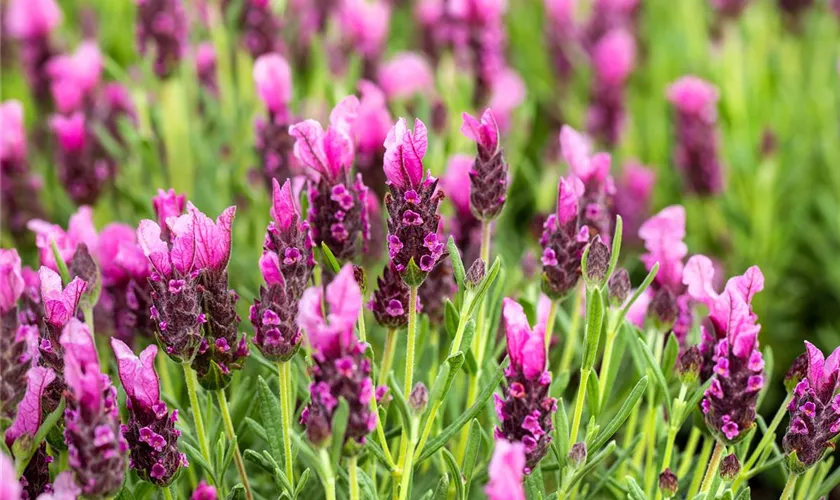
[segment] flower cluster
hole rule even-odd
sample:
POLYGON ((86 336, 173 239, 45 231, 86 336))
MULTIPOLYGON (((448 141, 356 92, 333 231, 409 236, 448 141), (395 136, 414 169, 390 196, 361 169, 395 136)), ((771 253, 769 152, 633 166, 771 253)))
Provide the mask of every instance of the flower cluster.
MULTIPOLYGON (((272 11, 271 2, 267 0, 246 0, 236 5, 237 15, 234 19, 240 33, 242 43, 254 59, 272 52, 281 53, 285 51, 284 42, 279 35, 283 27, 283 23, 279 16, 272 11)), ((227 19, 236 2, 226 0, 221 3, 222 13, 227 15, 223 18, 227 19)))
POLYGON ((154 71, 161 79, 173 74, 185 54, 188 40, 188 23, 187 14, 183 0, 137 0, 138 9, 137 14, 136 34, 139 53, 144 55, 151 53, 154 71))
POLYGON ((577 177, 569 177, 568 180, 561 178, 558 187, 557 209, 554 214, 549 215, 543 226, 543 231, 540 241, 543 251, 541 260, 543 265, 542 284, 542 291, 553 300, 558 300, 568 295, 577 284, 581 276, 581 260, 585 246, 589 240, 589 228, 579 222, 579 204, 585 190, 582 183, 577 177))
POLYGON ((758 335, 760 328, 750 303, 755 294, 763 289, 764 279, 760 269, 754 266, 748 269, 744 275, 730 278, 722 294, 715 292, 712 283, 714 272, 712 262, 705 256, 697 255, 689 259, 682 277, 691 298, 707 306, 709 313, 708 322, 701 327, 702 335, 701 352, 706 360, 703 370, 711 370, 711 383, 701 403, 706 423, 712 433, 722 442, 733 443, 743 438, 755 423, 757 398, 760 390, 764 385, 764 360, 758 348, 758 335))
POLYGON ((821 351, 809 342, 805 341, 807 360, 807 375, 795 386, 793 398, 788 408, 790 412, 790 421, 783 440, 783 446, 786 454, 788 467, 792 472, 800 473, 813 466, 821 460, 826 451, 834 448, 833 440, 840 432, 840 394, 836 394, 840 380, 840 347, 826 359, 821 351))
POLYGON ((362 306, 362 293, 354 277, 353 265, 346 264, 325 289, 314 287, 307 289, 301 300, 299 320, 312 348, 314 364, 311 369, 312 381, 310 385, 311 400, 301 415, 301 423, 305 425, 308 439, 317 446, 323 444, 332 434, 333 417, 341 397, 348 403, 349 417, 345 437, 345 443, 352 441, 363 445, 366 435, 376 427, 377 416, 370 410, 370 402, 374 395, 374 388, 370 377, 371 367, 370 360, 364 356, 365 345, 356 338, 354 328, 362 306), (322 303, 325 299, 328 307, 325 317, 322 303))
POLYGON ((592 58, 594 65, 595 81, 591 105, 588 111, 588 129, 591 134, 612 146, 619 142, 625 121, 625 98, 624 93, 626 82, 634 66, 636 49, 634 36, 625 29, 614 29, 599 39, 592 49, 592 58))
POLYGON ((27 157, 27 142, 23 106, 19 101, 9 100, 0 104, 0 131, 3 137, 0 141, 0 201, 2 208, 2 218, 3 226, 8 229, 18 242, 26 233, 26 225, 30 220, 43 217, 44 211, 37 195, 42 186, 42 180, 31 172, 27 157))
POLYGON ((130 466, 143 479, 161 487, 168 485, 176 478, 180 468, 188 465, 186 455, 178 451, 177 440, 182 431, 175 429, 175 423, 178 419, 178 411, 169 412, 167 406, 161 399, 159 382, 154 366, 157 347, 152 344, 137 356, 126 344, 117 339, 112 339, 111 343, 117 362, 119 377, 127 396, 126 403, 130 416, 127 424, 121 426, 121 431, 127 442, 130 453, 129 462, 130 466))
POLYGON ((405 327, 408 322, 410 289, 400 278, 398 271, 390 263, 385 266, 382 276, 377 278, 377 288, 374 292, 368 305, 378 323, 386 328, 397 329, 405 327))
POLYGON ((636 162, 624 163, 621 177, 617 181, 614 208, 616 214, 621 216, 623 220, 623 228, 624 239, 623 244, 631 243, 638 244, 637 232, 649 214, 653 188, 656 180, 656 174, 652 169, 636 162))
POLYGON ((610 174, 611 160, 610 154, 604 153, 592 154, 592 146, 589 138, 568 126, 564 126, 560 133, 560 142, 562 156, 569 165, 571 174, 580 180, 584 188, 578 205, 582 224, 588 226, 591 236, 600 234, 605 243, 610 244, 613 228, 612 223, 613 201, 615 194, 615 182, 610 174))
POLYGON ((502 397, 494 393, 496 413, 501 423, 495 430, 496 439, 523 443, 525 453, 525 473, 529 474, 538 464, 548 451, 553 429, 553 415, 557 409, 556 399, 547 396, 552 377, 547 370, 547 359, 545 339, 550 302, 547 297, 542 296, 538 305, 536 326, 531 327, 521 305, 506 297, 503 303, 503 320, 510 363, 505 372, 506 381, 502 397))
POLYGON ((463 113, 463 124, 461 130, 466 137, 476 142, 477 152, 472 168, 469 172, 470 184, 470 206, 473 213, 477 218, 486 221, 494 219, 501 213, 506 199, 508 178, 508 167, 503 157, 498 126, 491 110, 487 109, 481 116, 480 121, 467 113, 463 113))
POLYGON ((272 178, 283 182, 297 171, 292 162, 293 137, 289 134, 290 118, 289 104, 292 92, 291 70, 287 61, 278 53, 269 53, 259 57, 254 64, 253 76, 258 94, 266 107, 268 115, 266 118, 257 118, 255 122, 256 148, 261 161, 260 173, 267 185, 271 185, 272 178))
POLYGON ((330 125, 326 132, 316 120, 306 120, 293 125, 289 130, 289 134, 296 139, 293 152, 300 163, 306 166, 310 181, 309 198, 310 204, 308 216, 312 237, 316 245, 326 244, 338 260, 348 261, 362 254, 364 244, 369 238, 369 227, 367 209, 367 188, 358 174, 354 179, 351 172, 354 158, 354 146, 352 128, 358 112, 359 102, 355 96, 349 96, 336 105, 330 115, 330 125))

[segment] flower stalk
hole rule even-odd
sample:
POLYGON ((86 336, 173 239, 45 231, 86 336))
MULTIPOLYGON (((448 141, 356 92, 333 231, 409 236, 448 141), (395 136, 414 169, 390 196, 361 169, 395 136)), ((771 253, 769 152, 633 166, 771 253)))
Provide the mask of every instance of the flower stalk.
POLYGON ((239 449, 239 443, 235 440, 236 434, 231 417, 229 407, 224 389, 218 389, 216 393, 223 419, 226 436, 229 440, 233 441, 235 446, 234 453, 234 460, 245 490, 245 495, 248 500, 253 500, 253 496, 242 456, 239 449))
POLYGON ((294 410, 292 397, 291 366, 290 362, 278 362, 277 364, 280 389, 280 396, 283 424, 283 438, 285 465, 285 472, 290 485, 294 488, 295 481, 294 476, 294 466, 291 445, 292 417, 294 410))
POLYGON ((183 363, 183 369, 195 425, 196 435, 196 440, 198 441, 203 458, 209 463, 211 463, 211 456, 201 408, 198 398, 197 391, 198 382, 196 372, 188 363, 183 363))

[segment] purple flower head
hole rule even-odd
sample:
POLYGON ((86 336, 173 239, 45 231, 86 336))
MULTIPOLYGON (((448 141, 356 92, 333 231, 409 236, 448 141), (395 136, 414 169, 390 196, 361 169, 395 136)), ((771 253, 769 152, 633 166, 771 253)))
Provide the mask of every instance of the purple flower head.
POLYGON ((346 264, 326 288, 326 292, 320 287, 308 288, 301 300, 299 322, 305 331, 313 350, 314 365, 311 369, 312 381, 310 385, 311 399, 301 416, 301 422, 306 426, 308 439, 317 445, 322 444, 331 434, 332 418, 340 398, 344 398, 349 406, 350 414, 345 440, 364 444, 365 436, 376 427, 376 415, 370 412, 370 402, 375 392, 370 378, 371 364, 364 356, 365 346, 355 337, 354 326, 362 307, 362 293, 354 277, 353 265, 346 264), (323 314, 322 301, 326 295, 328 313, 325 319, 323 314))
POLYGON ((637 244, 638 240, 636 236, 641 225, 649 213, 652 193, 656 178, 655 171, 637 162, 629 162, 624 165, 622 175, 617 184, 615 200, 615 212, 623 218, 625 244, 629 240, 637 244))
POLYGON ((680 205, 673 205, 664 209, 641 225, 638 236, 644 241, 647 252, 640 257, 648 271, 658 262, 660 267, 654 282, 661 286, 672 289, 676 294, 682 289, 683 271, 683 260, 689 251, 683 240, 686 234, 685 227, 685 209, 680 205))
POLYGON ((163 238, 169 242, 169 231, 167 221, 169 217, 177 217, 183 214, 186 206, 186 195, 182 194, 178 194, 171 188, 167 191, 158 188, 158 194, 152 200, 153 207, 158 221, 158 225, 162 228, 163 238))
POLYGON ((477 143, 477 155, 469 175, 471 188, 470 195, 470 206, 476 217, 485 220, 491 220, 498 216, 503 208, 507 193, 508 173, 508 167, 503 157, 500 145, 499 128, 491 110, 487 109, 481 117, 480 121, 468 114, 463 114, 463 125, 461 130, 464 135, 477 143))
POLYGON ((494 452, 489 467, 489 474, 490 480, 485 488, 485 493, 489 500, 525 500, 525 494, 523 486, 525 463, 525 449, 523 444, 518 442, 510 442, 504 439, 496 439, 494 452))
POLYGON ((94 125, 98 122, 89 118, 81 111, 77 111, 68 116, 55 114, 50 118, 49 124, 57 140, 59 146, 56 150, 56 157, 59 179, 70 197, 78 205, 95 204, 105 187, 113 178, 116 172, 116 161, 101 144, 94 132, 94 125))
POLYGON ((214 97, 218 97, 217 66, 217 55, 215 47, 211 42, 202 42, 194 48, 195 71, 202 88, 214 97))
POLYGON ((367 80, 362 80, 359 84, 359 90, 361 95, 357 118, 354 125, 357 158, 361 156, 368 156, 367 161, 356 162, 372 168, 374 159, 369 156, 381 156, 385 150, 383 144, 393 122, 382 89, 372 82, 367 80))
POLYGON ((268 225, 264 247, 264 253, 260 260, 260 269, 269 287, 281 283, 279 274, 282 273, 282 280, 285 284, 288 296, 293 303, 297 303, 308 283, 311 276, 314 263, 311 241, 308 236, 309 224, 301 219, 296 200, 298 199, 288 179, 281 188, 279 182, 273 179, 273 189, 271 215, 274 221, 268 225))
POLYGON ((501 131, 508 131, 511 127, 512 115, 515 109, 519 108, 526 98, 527 91, 524 80, 516 71, 511 68, 503 68, 492 81, 490 91, 488 107, 494 110, 494 115, 501 131))
POLYGON ((11 36, 18 40, 24 41, 48 36, 60 23, 62 19, 62 13, 59 6, 55 0, 14 0, 9 2, 5 18, 5 27, 11 36))
MULTIPOLYGON (((25 298, 19 313, 16 298, 10 309, 3 311, 0 315, 0 417, 11 419, 15 417, 15 412, 26 391, 26 377, 30 367, 38 364, 39 354, 38 346, 40 339, 38 327, 24 322, 28 320, 25 315, 25 298)), ((1 276, 5 280, 15 280, 14 275, 1 276)), ((0 252, 15 252, 7 250, 0 250, 0 252)), ((23 282, 21 277, 21 291, 23 288, 23 282)), ((3 282, 11 285, 10 281, 3 282)))
POLYGON ((119 490, 124 481, 127 445, 121 431, 115 389, 111 384, 109 377, 101 372, 96 350, 91 332, 85 324, 74 318, 64 328, 60 342, 65 351, 65 377, 68 389, 65 416, 65 439, 69 452, 69 465, 85 497, 94 498, 109 497, 119 490))
POLYGON ((408 99, 418 94, 427 95, 435 85, 433 72, 427 60, 422 56, 413 52, 401 52, 382 64, 377 72, 377 82, 389 100, 402 99, 408 99))
POLYGON ((787 458, 786 462, 789 469, 797 474, 803 472, 820 461, 827 451, 834 448, 833 440, 840 432, 840 396, 836 395, 840 373, 840 347, 826 359, 821 351, 809 342, 805 341, 808 366, 807 375, 796 387, 793 393, 793 399, 789 407, 790 415, 790 422, 783 440, 783 445, 787 458))
POLYGON ((414 131, 407 130, 405 118, 400 118, 389 132, 385 140, 384 170, 389 183, 393 186, 405 191, 416 190, 421 187, 421 182, 423 178, 423 165, 422 161, 428 147, 428 139, 426 125, 419 119, 415 119, 414 131))
POLYGON ((476 220, 470 209, 470 190, 469 186, 471 173, 474 161, 474 157, 464 154, 454 154, 449 159, 445 173, 440 181, 440 186, 446 196, 451 202, 455 209, 458 219, 465 218, 476 220))
POLYGON ((584 192, 579 202, 579 211, 583 224, 589 227, 589 231, 594 235, 599 233, 608 245, 613 231, 611 216, 615 187, 613 178, 610 174, 611 158, 609 154, 603 153, 592 154, 592 148, 590 139, 568 126, 564 126, 561 130, 560 136, 561 154, 568 164, 572 175, 580 179, 584 186, 584 192))
POLYGON ((722 171, 718 149, 719 141, 716 130, 718 90, 713 85, 693 76, 687 76, 681 78, 669 87, 667 93, 668 100, 676 107, 677 135, 677 145, 675 153, 675 163, 683 171, 686 187, 691 191, 701 195, 713 195, 719 193, 723 186, 722 171))
POLYGON ((337 7, 338 24, 342 34, 342 38, 352 45, 361 55, 367 59, 375 58, 381 53, 388 36, 391 8, 388 2, 383 0, 342 0, 337 7))
POLYGON ((23 108, 22 103, 17 100, 8 100, 0 104, 0 127, 2 127, 2 138, 0 138, 0 160, 4 163, 14 161, 25 161, 27 154, 27 142, 23 108))
POLYGON ((92 93, 99 84, 103 66, 102 57, 98 45, 93 41, 87 41, 80 44, 73 54, 64 54, 53 57, 47 64, 47 71, 51 79, 51 91, 58 111, 62 113, 71 113, 79 110, 93 98, 92 93))
POLYGON ((288 106, 292 96, 292 80, 290 66, 284 57, 276 53, 270 53, 261 56, 256 60, 253 70, 253 77, 259 96, 272 116, 276 118, 286 119, 289 115, 288 106))
POLYGON ((217 491, 215 487, 208 485, 207 481, 201 480, 191 496, 191 500, 217 500, 217 491))
POLYGON ((588 112, 588 131, 612 145, 619 143, 624 127, 625 119, 625 83, 635 63, 635 39, 627 29, 619 28, 611 31, 598 40, 592 50, 592 58, 595 70, 595 80, 591 106, 588 112))
POLYGON ((389 263, 385 266, 382 276, 377 278, 377 288, 374 292, 368 306, 373 313, 377 322, 384 327, 394 329, 404 328, 407 324, 409 309, 409 288, 402 280, 393 265, 389 263))
POLYGON ((150 345, 137 357, 126 344, 117 339, 112 339, 111 343, 116 359, 120 380, 126 392, 130 418, 122 430, 131 454, 130 468, 135 469, 140 477, 158 486, 166 486, 175 478, 181 467, 187 465, 186 457, 178 451, 177 442, 180 432, 174 428, 177 414, 169 412, 165 404, 161 401, 159 383, 154 364, 157 349, 156 345, 150 345))
POLYGON ((17 303, 24 290, 25 285, 21 271, 21 261, 16 249, 0 249, 0 315, 4 316, 10 311, 16 308, 17 303))
POLYGON ((503 322, 507 339, 508 354, 510 358, 512 371, 521 371, 527 380, 534 380, 540 377, 546 370, 546 359, 545 336, 550 300, 545 296, 541 296, 539 303, 537 324, 533 328, 529 325, 528 320, 521 305, 510 298, 505 298, 503 302, 503 322))
POLYGON ((44 217, 44 212, 37 194, 42 186, 42 181, 31 172, 27 160, 27 142, 22 103, 15 100, 8 100, 0 104, 0 214, 3 224, 17 241, 26 237, 26 225, 30 220, 44 217))
POLYGON ((358 112, 359 100, 354 96, 348 96, 333 109, 330 115, 330 127, 325 131, 319 122, 310 119, 293 125, 289 131, 290 135, 295 138, 294 154, 301 163, 310 169, 311 174, 317 179, 321 176, 331 179, 338 179, 352 167, 354 154, 354 143, 351 135, 353 126, 358 112))
POLYGON ((151 53, 155 73, 160 78, 166 78, 174 72, 185 54, 188 41, 189 22, 183 0, 137 0, 137 11, 136 32, 140 55, 151 53))
MULTIPOLYGON (((285 48, 282 33, 284 27, 284 21, 273 11, 271 2, 264 0, 246 0, 237 6, 239 14, 235 21, 238 26, 240 35, 240 41, 251 55, 255 59, 272 52, 285 53, 285 48)), ((221 3, 223 13, 231 12, 231 0, 226 0, 221 3)))
POLYGON ((556 213, 549 216, 545 221, 540 242, 543 248, 542 262, 543 266, 542 291, 555 300, 565 296, 574 288, 581 276, 581 260, 585 246, 589 239, 588 227, 579 225, 579 204, 584 191, 583 183, 576 177, 572 176, 567 179, 561 178, 558 187, 558 197, 556 213))
MULTIPOLYGON (((448 260, 442 260, 428 275, 418 290, 418 310, 422 311, 430 320, 433 325, 443 325, 446 303, 446 299, 452 299, 457 290, 452 267, 448 260)), ((438 238, 443 242, 443 236, 439 233, 438 238)))

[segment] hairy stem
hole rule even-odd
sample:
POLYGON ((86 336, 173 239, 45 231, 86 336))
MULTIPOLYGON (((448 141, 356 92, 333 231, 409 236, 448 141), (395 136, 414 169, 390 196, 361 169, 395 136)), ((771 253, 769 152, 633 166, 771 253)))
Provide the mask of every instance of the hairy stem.
POLYGON ((569 441, 572 444, 576 443, 583 411, 583 405, 585 398, 587 384, 591 371, 589 368, 582 368, 580 372, 581 376, 576 401, 569 441))
POLYGON ((196 373, 186 362, 183 366, 185 376, 185 380, 187 387, 196 429, 196 438, 199 444, 202 456, 206 460, 208 464, 212 462, 201 410, 197 394, 197 377, 196 373))
POLYGON ((577 334, 580 324, 582 316, 580 311, 585 293, 585 287, 578 285, 575 294, 575 299, 571 313, 571 324, 566 339, 564 349, 562 354, 559 374, 569 370, 577 342, 577 334))
POLYGON ((336 500, 336 494, 335 489, 336 483, 336 479, 332 469, 329 456, 326 448, 320 448, 320 457, 322 472, 322 484, 325 491, 325 498, 328 500, 336 500))
POLYGON ((349 488, 350 500, 360 500, 360 492, 358 480, 357 463, 357 459, 355 455, 348 459, 349 488))
POLYGON ((787 482, 780 498, 780 500, 787 500, 792 497, 798 477, 798 474, 791 473, 788 478, 787 482))
POLYGON ((378 379, 378 385, 382 386, 387 384, 387 377, 391 370, 396 346, 396 330, 390 327, 387 332, 382 361, 380 367, 380 371, 378 379))
POLYGON ((285 472, 290 484, 293 489, 295 484, 294 473, 294 467, 291 443, 291 434, 293 407, 291 377, 291 362, 280 362, 278 365, 278 373, 280 388, 281 416, 283 424, 283 436, 285 467, 285 472))
MULTIPOLYGON (((222 415, 227 438, 232 441, 236 436, 235 430, 232 421, 225 393, 223 389, 218 389, 216 393, 222 415)), ((253 496, 242 456, 240 452, 238 442, 236 442, 234 452, 234 461, 238 470, 242 483, 245 489, 245 495, 248 500, 253 500, 253 496)))
POLYGON ((703 482, 701 486, 700 493, 708 492, 718 471, 720 463, 723 457, 723 452, 725 451, 725 447, 722 443, 717 441, 711 459, 709 462, 703 482))
POLYGON ((170 487, 161 487, 160 490, 165 500, 173 500, 173 496, 170 487))

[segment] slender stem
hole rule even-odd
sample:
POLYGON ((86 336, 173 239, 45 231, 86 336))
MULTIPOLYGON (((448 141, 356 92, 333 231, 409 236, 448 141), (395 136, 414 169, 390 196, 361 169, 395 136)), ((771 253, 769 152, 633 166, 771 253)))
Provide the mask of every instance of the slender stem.
POLYGON ((352 500, 360 500, 360 492, 358 480, 357 465, 357 459, 355 455, 348 459, 349 478, 350 498, 352 500))
POLYGON ((691 463, 696 463, 694 475, 690 484, 686 498, 694 498, 700 487, 704 472, 704 468, 702 464, 707 463, 712 452, 712 446, 715 439, 706 437, 704 440, 703 446, 701 450, 699 458, 695 461, 691 461, 691 463))
POLYGON ((700 489, 700 493, 708 492, 718 471, 720 463, 723 457, 723 452, 725 451, 725 447, 722 443, 718 441, 715 446, 711 459, 708 465, 704 479, 700 489))
POLYGON ((364 308, 362 308, 359 313, 358 323, 359 337, 362 342, 367 342, 366 337, 366 328, 364 316, 364 308))
POLYGON ((575 408, 570 435, 569 442, 573 444, 577 442, 577 437, 582 416, 583 407, 583 403, 585 399, 586 389, 587 384, 591 371, 592 370, 581 368, 581 378, 578 389, 575 408))
POLYGON ((606 342, 599 375, 599 404, 603 405, 604 400, 606 393, 606 387, 610 373, 611 362, 616 335, 614 332, 607 335, 606 342))
POLYGON ((396 465, 391 454, 382 424, 382 420, 379 416, 376 399, 373 396, 370 400, 371 411, 377 416, 377 435, 386 458, 387 464, 389 468, 394 469, 396 465))
POLYGON ((406 348, 406 360, 404 390, 404 396, 408 398, 412 389, 414 367, 415 361, 415 350, 417 313, 415 308, 410 305, 416 304, 418 292, 418 286, 412 286, 410 289, 409 299, 408 328, 406 348))
POLYGON ((787 500, 792 497, 798 477, 798 475, 791 473, 788 478, 787 482, 780 498, 780 500, 787 500))
POLYGON ((741 475, 744 476, 750 471, 760 457, 766 446, 772 443, 775 431, 778 427, 788 410, 787 409, 794 395, 791 392, 786 398, 779 408, 776 414, 764 433, 761 440, 741 471, 741 475))
MULTIPOLYGON (((232 421, 225 393, 223 389, 218 389, 216 393, 223 418, 224 425, 227 438, 231 441, 236 437, 235 430, 232 421)), ((239 444, 235 442, 234 458, 242 483, 245 489, 246 499, 253 500, 253 496, 242 456, 239 449, 239 444)))
MULTIPOLYGON (((403 460, 401 466, 402 473, 400 485, 399 500, 406 500, 408 497, 408 493, 413 474, 414 448, 415 445, 413 437, 406 441, 407 445, 404 462, 403 460)), ((409 424, 413 426, 413 422, 409 424)))
POLYGON ((380 367, 380 371, 378 379, 378 385, 382 386, 387 384, 387 377, 391 370, 396 346, 396 330, 390 327, 387 332, 382 361, 380 367))
POLYGON ((281 415, 283 426, 282 430, 284 446, 285 469, 285 473, 289 482, 293 489, 295 484, 294 473, 294 465, 291 444, 291 432, 293 407, 292 396, 292 387, 290 382, 291 374, 291 366, 290 362, 278 362, 278 374, 280 387, 281 415))
POLYGON ((559 301, 552 301, 550 307, 546 325, 545 338, 545 342, 546 350, 549 351, 553 334, 553 328, 556 321, 556 316, 559 305, 559 301))
POLYGON ((657 411, 656 406, 651 406, 648 410, 645 430, 647 446, 645 460, 645 490, 649 498, 651 494, 657 477, 657 472, 654 463, 654 458, 656 450, 656 436, 657 432, 656 425, 656 421, 657 411))
POLYGON ((686 475, 693 461, 695 451, 702 435, 701 431, 696 427, 692 427, 686 446, 683 452, 683 456, 678 469, 677 476, 682 477, 686 475))
POLYGON ((171 492, 169 487, 161 487, 160 490, 165 500, 173 500, 173 496, 171 492))
POLYGON ((331 467, 330 458, 327 452, 326 448, 320 448, 320 456, 322 468, 322 484, 325 491, 325 498, 328 500, 336 500, 336 494, 335 489, 336 483, 336 479, 331 467))
POLYGON ((200 405, 198 400, 197 391, 197 377, 195 372, 186 362, 183 366, 188 392, 196 429, 196 438, 199 444, 202 456, 208 463, 212 463, 209 446, 207 439, 200 405))
POLYGON ((805 486, 799 489, 799 492, 795 496, 795 500, 803 500, 808 492, 808 485, 813 484, 814 476, 817 470, 817 467, 810 467, 803 475, 803 483, 805 486))
POLYGON ((570 367, 577 341, 577 332, 579 328, 582 316, 580 311, 585 293, 585 287, 579 284, 575 292, 575 301, 571 313, 572 320, 569 331, 566 337, 566 343, 562 354, 560 368, 560 373, 568 371, 570 367))
MULTIPOLYGON (((627 426, 624 434, 624 438, 622 446, 628 454, 633 450, 629 449, 632 442, 636 435, 636 427, 638 422, 640 403, 634 406, 628 419, 627 426)), ((619 477, 624 477, 626 474, 629 460, 625 460, 621 465, 620 470, 619 477)), ((635 456, 631 459, 635 460, 635 456)))

